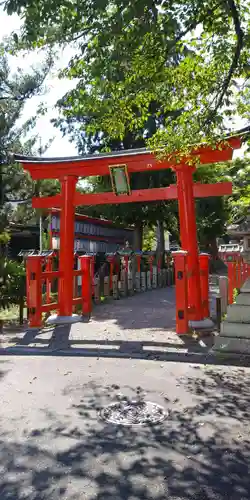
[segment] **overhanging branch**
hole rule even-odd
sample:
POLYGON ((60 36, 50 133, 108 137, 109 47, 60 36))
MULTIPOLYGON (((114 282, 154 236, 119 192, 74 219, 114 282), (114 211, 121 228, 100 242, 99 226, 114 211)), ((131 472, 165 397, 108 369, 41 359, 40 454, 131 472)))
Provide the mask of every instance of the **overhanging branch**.
POLYGON ((172 50, 178 42, 179 42, 189 33, 194 30, 201 24, 210 16, 215 12, 218 7, 222 6, 222 2, 221 0, 215 4, 215 6, 209 9, 205 10, 204 14, 198 17, 199 12, 198 8, 194 14, 194 18, 186 28, 186 29, 180 32, 171 45, 169 50, 172 50))
POLYGON ((244 42, 244 33, 241 27, 240 16, 234 0, 226 0, 227 5, 231 15, 234 25, 235 32, 237 39, 237 41, 231 65, 229 69, 228 75, 224 81, 221 92, 218 99, 215 107, 212 113, 214 115, 221 106, 222 106, 224 97, 230 85, 233 76, 238 66, 239 61, 244 42))

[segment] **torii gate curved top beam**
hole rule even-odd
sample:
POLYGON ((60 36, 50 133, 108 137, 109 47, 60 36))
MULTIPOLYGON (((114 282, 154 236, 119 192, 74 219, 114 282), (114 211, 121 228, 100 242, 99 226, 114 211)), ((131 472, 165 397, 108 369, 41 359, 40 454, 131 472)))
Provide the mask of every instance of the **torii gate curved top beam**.
MULTIPOLYGON (((140 149, 128 150, 90 155, 76 156, 65 158, 60 158, 32 157, 15 154, 14 158, 24 166, 25 170, 29 171, 34 180, 49 178, 59 178, 63 175, 74 175, 79 177, 98 176, 109 175, 109 167, 118 163, 127 165, 129 173, 145 171, 146 170, 163 170, 167 168, 173 168, 177 165, 174 160, 174 154, 161 161, 157 160, 154 154, 145 148, 140 149)), ((195 158, 198 158, 200 164, 206 164, 227 161, 232 159, 233 150, 237 149, 241 147, 241 139, 238 137, 233 137, 218 143, 216 150, 205 145, 193 150, 188 157, 182 159, 182 163, 188 163, 195 158)))

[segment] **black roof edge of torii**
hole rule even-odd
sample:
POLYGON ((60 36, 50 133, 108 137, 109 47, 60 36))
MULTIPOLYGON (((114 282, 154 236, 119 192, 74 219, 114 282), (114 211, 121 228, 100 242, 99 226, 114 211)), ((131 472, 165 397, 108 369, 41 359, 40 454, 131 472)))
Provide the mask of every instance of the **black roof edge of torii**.
MULTIPOLYGON (((146 154, 151 152, 146 148, 140 148, 138 149, 131 149, 127 150, 113 151, 108 153, 88 154, 79 156, 63 157, 41 157, 29 156, 18 154, 13 154, 13 157, 16 162, 31 163, 68 163, 73 161, 76 162, 84 160, 97 160, 101 158, 111 158, 127 156, 133 156, 146 154)), ((243 141, 247 139, 250 135, 250 125, 241 129, 228 134, 222 138, 217 140, 225 140, 236 137, 241 137, 243 141)))

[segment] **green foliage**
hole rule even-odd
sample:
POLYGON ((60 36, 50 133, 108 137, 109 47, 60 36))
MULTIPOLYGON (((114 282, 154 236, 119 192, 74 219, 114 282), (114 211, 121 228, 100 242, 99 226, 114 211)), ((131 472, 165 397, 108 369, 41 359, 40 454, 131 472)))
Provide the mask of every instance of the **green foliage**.
POLYGON ((232 182, 233 186, 233 192, 232 196, 226 197, 212 197, 198 200, 196 204, 197 222, 197 226, 200 244, 205 247, 217 237, 225 235, 226 230, 226 226, 233 222, 237 221, 241 216, 245 215, 250 204, 250 192, 249 183, 250 179, 249 158, 247 155, 242 158, 238 158, 231 162, 216 164, 217 165, 200 166, 195 173, 195 180, 199 182, 208 183, 214 183, 226 181, 232 182))
MULTIPOLYGON (((36 47, 75 42, 75 55, 60 76, 76 80, 76 87, 57 103, 62 116, 54 123, 75 141, 80 152, 149 146, 160 156, 181 151, 185 155, 192 145, 205 141, 213 144, 219 135, 226 131, 225 118, 230 119, 237 109, 242 116, 249 117, 250 88, 248 83, 250 36, 250 0, 226 0, 222 2, 211 0, 181 0, 168 2, 145 0, 88 0, 84 2, 61 0, 6 0, 5 7, 8 13, 19 13, 24 21, 22 35, 14 40, 16 47, 36 47)), ((200 167, 195 178, 204 182, 217 182, 226 178, 226 169, 235 184, 234 196, 228 199, 213 198, 197 202, 197 225, 202 246, 224 232, 227 221, 245 209, 249 199, 249 182, 243 185, 238 176, 238 166, 200 167)), ((177 215, 177 203, 132 204, 90 208, 86 211, 93 215, 101 215, 126 224, 145 225, 152 227, 159 220, 165 220, 169 231, 178 233, 177 215)), ((173 175, 169 170, 158 174, 140 174, 131 177, 132 189, 166 186, 173 182, 173 175)), ((97 192, 110 189, 109 178, 91 180, 91 189, 97 192)), ((244 174, 248 179, 249 171, 244 168, 244 174)))
POLYGON ((32 154, 38 136, 27 139, 27 132, 30 132, 35 123, 35 117, 31 117, 27 122, 22 125, 18 125, 19 119, 21 118, 25 103, 30 98, 43 92, 44 91, 43 84, 50 68, 51 61, 46 59, 44 63, 39 69, 34 68, 28 73, 24 73, 20 68, 16 74, 12 74, 8 61, 8 46, 1 44, 0 47, 0 233, 2 233, 12 219, 15 212, 13 203, 26 199, 30 202, 34 186, 29 176, 21 167, 12 161, 12 153, 32 154))
POLYGON ((45 250, 49 250, 50 248, 50 243, 49 234, 44 232, 42 234, 42 249, 45 250))
POLYGON ((135 132, 142 128, 152 115, 151 103, 160 103, 155 112, 156 121, 165 114, 164 127, 158 127, 148 144, 154 149, 163 148, 164 153, 183 149, 193 143, 211 140, 223 129, 223 115, 231 117, 235 107, 235 94, 238 90, 236 78, 246 78, 249 65, 249 0, 204 1, 182 0, 167 2, 147 0, 117 0, 109 1, 91 0, 84 2, 61 0, 6 0, 5 7, 8 13, 18 13, 24 20, 23 36, 17 41, 17 46, 35 47, 76 42, 76 53, 63 75, 78 80, 76 89, 68 93, 60 104, 63 110, 62 128, 83 130, 81 140, 85 141, 84 134, 91 135, 94 141, 95 134, 104 133, 118 140, 124 137, 127 131, 135 132))
POLYGON ((24 265, 14 261, 2 257, 0 260, 0 310, 2 309, 9 308, 11 305, 19 303, 20 294, 24 294, 25 272, 24 265))
POLYGON ((152 251, 155 245, 156 237, 155 232, 155 228, 145 228, 143 236, 143 245, 142 250, 145 251, 152 251))
POLYGON ((237 221, 241 216, 247 215, 247 212, 250 205, 250 158, 247 153, 244 158, 239 158, 230 164, 228 169, 227 174, 230 177, 233 184, 233 196, 229 198, 230 210, 230 221, 233 222, 237 221))
POLYGON ((35 123, 35 117, 31 117, 25 124, 19 125, 25 102, 30 98, 43 92, 43 83, 50 68, 50 63, 48 59, 39 69, 33 68, 28 74, 19 69, 17 74, 13 74, 9 66, 7 53, 8 47, 2 44, 0 48, 0 310, 18 302, 20 294, 24 293, 25 274, 23 265, 12 261, 7 258, 7 245, 9 238, 9 229, 10 223, 16 220, 23 222, 30 219, 33 214, 31 207, 31 198, 36 189, 42 190, 43 185, 34 184, 28 174, 18 165, 12 161, 12 153, 32 154, 38 137, 27 138, 27 132, 31 131, 35 123), (27 200, 26 204, 20 205, 15 209, 14 203, 27 200))
POLYGON ((2 244, 3 247, 4 246, 9 242, 10 237, 8 232, 7 231, 3 231, 5 232, 0 233, 0 249, 2 244))
POLYGON ((239 289, 235 288, 233 291, 233 303, 237 302, 236 301, 236 299, 239 294, 239 289))

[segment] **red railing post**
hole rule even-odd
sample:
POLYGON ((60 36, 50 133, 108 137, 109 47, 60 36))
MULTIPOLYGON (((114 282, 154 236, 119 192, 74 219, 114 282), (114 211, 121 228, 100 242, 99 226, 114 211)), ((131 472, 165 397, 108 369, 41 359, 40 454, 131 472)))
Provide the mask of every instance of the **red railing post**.
POLYGON ((228 265, 228 302, 230 306, 233 302, 234 294, 234 290, 237 286, 236 273, 236 265, 235 261, 231 261, 227 263, 228 265))
POLYGON ((80 267, 82 271, 82 293, 83 307, 82 305, 83 314, 87 314, 90 315, 92 310, 92 264, 93 260, 91 256, 84 256, 86 255, 79 257, 80 265, 80 267))
POLYGON ((209 254, 203 253, 199 255, 200 273, 201 294, 202 302, 203 313, 205 318, 209 318, 210 314, 209 307, 209 257, 210 259, 209 254))
POLYGON ((179 251, 177 252, 173 252, 173 256, 175 265, 176 303, 176 334, 187 334, 189 330, 188 321, 188 291, 187 268, 187 259, 188 251, 179 251))
MULTIPOLYGON (((81 280, 79 280, 79 276, 74 276, 73 280, 74 286, 74 293, 73 298, 76 298, 78 295, 78 287, 79 281, 81 284, 81 280)), ((77 253, 75 253, 74 256, 74 267, 76 271, 80 269, 80 264, 79 262, 77 253)))
POLYGON ((141 255, 136 255, 137 268, 137 272, 140 273, 141 269, 141 255))
POLYGON ((32 255, 27 257, 26 264, 26 277, 27 299, 27 307, 29 311, 28 317, 29 319, 29 327, 38 328, 42 326, 42 265, 43 257, 39 256, 34 256, 32 255))
POLYGON ((130 256, 126 255, 122 258, 124 258, 124 268, 126 273, 128 274, 129 266, 129 257, 130 256))
POLYGON ((149 265, 150 271, 151 281, 152 283, 153 273, 153 262, 155 258, 152 254, 150 257, 149 255, 149 265))
POLYGON ((235 260, 236 274, 236 288, 240 288, 241 286, 241 267, 240 258, 239 256, 235 256, 235 260))
POLYGON ((97 256, 93 255, 89 258, 91 258, 91 282, 92 296, 96 295, 95 294, 95 267, 96 257, 97 256))
MULTIPOLYGON (((46 280, 46 303, 50 303, 52 299, 51 298, 51 290, 52 288, 51 281, 48 277, 46 280)), ((52 263, 53 255, 49 255, 46 259, 45 271, 47 272, 51 272, 52 270, 52 263)))

